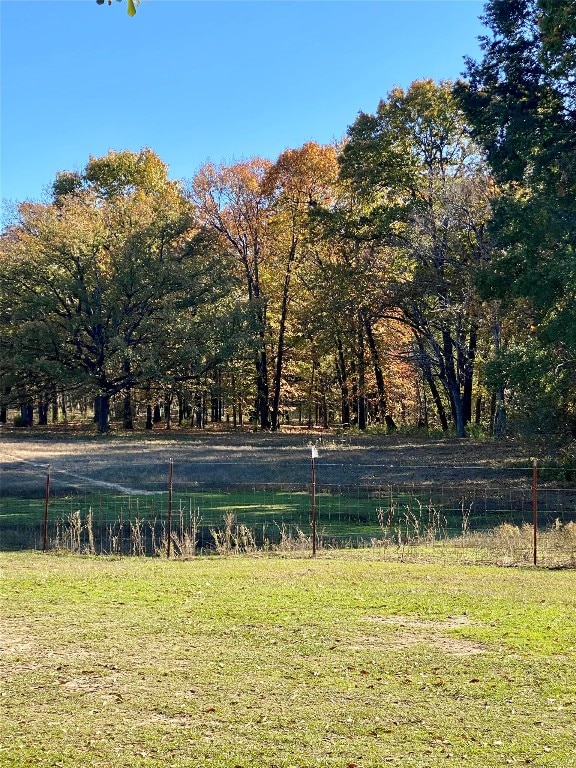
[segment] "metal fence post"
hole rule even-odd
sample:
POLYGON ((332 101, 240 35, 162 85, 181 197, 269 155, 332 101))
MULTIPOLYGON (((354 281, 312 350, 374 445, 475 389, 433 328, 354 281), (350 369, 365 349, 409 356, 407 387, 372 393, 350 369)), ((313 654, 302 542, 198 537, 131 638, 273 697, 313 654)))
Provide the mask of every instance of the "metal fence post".
POLYGON ((538 518, 538 478, 537 459, 533 458, 532 496, 533 518, 533 564, 537 566, 537 540, 538 518))
POLYGON ((167 533, 168 538, 167 541, 167 558, 170 558, 171 548, 171 536, 172 514, 172 502, 173 480, 173 461, 170 457, 169 464, 169 472, 168 495, 168 510, 167 533))
POLYGON ((316 446, 312 446, 311 451, 311 513, 312 535, 312 556, 316 556, 316 541, 317 537, 316 532, 316 468, 315 461, 318 456, 318 452, 316 446))
POLYGON ((47 545, 48 522, 49 506, 50 480, 50 465, 48 465, 46 474, 45 495, 44 515, 43 536, 43 544, 42 551, 45 552, 47 545))

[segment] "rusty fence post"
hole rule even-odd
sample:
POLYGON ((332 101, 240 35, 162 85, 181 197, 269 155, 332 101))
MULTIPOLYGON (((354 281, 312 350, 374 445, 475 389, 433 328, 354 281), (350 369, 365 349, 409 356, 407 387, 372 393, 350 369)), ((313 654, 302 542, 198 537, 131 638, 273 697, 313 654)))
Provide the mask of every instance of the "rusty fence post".
POLYGON ((317 540, 316 525, 316 466, 315 461, 318 456, 318 452, 316 446, 311 446, 311 514, 312 536, 312 556, 316 555, 317 540))
POLYGON ((47 547, 48 524, 49 508, 50 480, 50 465, 48 465, 46 474, 45 493, 44 515, 43 532, 43 542, 42 551, 45 552, 47 547))
POLYGON ((169 464, 169 471, 168 494, 168 510, 167 533, 167 558, 170 558, 171 550, 171 538, 172 516, 172 504, 173 482, 173 461, 170 457, 169 464))
POLYGON ((537 459, 533 458, 532 490, 533 529, 533 564, 537 566, 537 542, 538 520, 538 476, 537 459))

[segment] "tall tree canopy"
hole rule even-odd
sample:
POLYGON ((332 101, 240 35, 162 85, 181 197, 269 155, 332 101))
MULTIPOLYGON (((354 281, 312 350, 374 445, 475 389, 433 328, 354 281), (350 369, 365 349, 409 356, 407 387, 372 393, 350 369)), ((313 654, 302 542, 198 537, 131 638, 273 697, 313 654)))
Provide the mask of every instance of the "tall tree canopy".
POLYGON ((92 157, 81 172, 62 172, 54 179, 50 203, 22 203, 17 217, 0 236, 0 421, 7 419, 6 407, 38 405, 41 420, 64 392, 96 399, 100 431, 107 430, 110 401, 130 428, 133 398, 145 404, 150 429, 163 401, 167 426, 172 399, 178 400, 179 416, 202 426, 207 418, 244 423, 244 415, 262 429, 277 429, 286 418, 328 425, 339 411, 342 422, 364 429, 373 421, 391 430, 402 424, 439 425, 462 436, 490 410, 492 433, 506 396, 516 414, 538 411, 543 424, 576 427, 576 92, 574 14, 563 0, 490 0, 485 15, 493 35, 483 38, 484 60, 467 63, 467 79, 454 85, 424 80, 392 89, 372 114, 360 113, 339 148, 311 143, 282 152, 275 161, 256 157, 232 164, 202 166, 186 192, 168 177, 167 167, 151 149, 92 157))
POLYGON ((485 147, 491 168, 500 185, 500 194, 495 202, 492 235, 500 251, 491 271, 485 275, 486 293, 502 298, 509 313, 517 316, 520 310, 531 333, 517 340, 507 368, 504 360, 500 368, 506 381, 521 383, 533 403, 534 389, 539 387, 542 395, 563 404, 564 417, 576 428, 574 405, 576 390, 576 195, 576 17, 573 0, 489 0, 484 20, 491 33, 481 39, 483 57, 478 63, 468 58, 465 78, 456 88, 461 105, 473 127, 473 135, 485 147))
POLYGON ((268 222, 269 218, 269 192, 264 180, 272 162, 259 158, 230 165, 217 166, 207 162, 194 177, 190 193, 199 221, 218 238, 222 251, 237 263, 240 275, 245 282, 249 307, 257 330, 258 341, 254 353, 256 376, 256 390, 255 407, 257 418, 262 429, 269 429, 271 425, 269 397, 269 358, 266 344, 267 312, 268 299, 263 278, 263 267, 269 256, 268 222))
POLYGON ((293 274, 304 267, 303 263, 309 251, 309 212, 319 205, 327 204, 333 197, 338 175, 337 153, 333 147, 308 142, 300 148, 285 150, 269 169, 264 180, 264 186, 270 197, 269 235, 270 253, 267 269, 271 297, 269 317, 274 326, 275 334, 274 355, 275 359, 271 413, 271 423, 273 430, 279 427, 281 389, 282 389, 285 358, 288 351, 286 341, 290 307, 294 299, 293 274))
POLYGON ((464 117, 455 100, 450 83, 436 84, 430 80, 414 82, 407 91, 397 87, 379 104, 376 114, 361 114, 348 131, 349 141, 344 147, 341 158, 342 177, 351 183, 360 204, 356 236, 351 229, 351 237, 373 239, 381 244, 387 257, 396 259, 398 267, 391 279, 395 284, 388 301, 402 310, 405 321, 412 329, 416 347, 415 358, 421 366, 439 408, 441 420, 447 426, 433 378, 437 376, 445 390, 457 435, 462 437, 471 418, 472 383, 481 315, 473 284, 474 272, 487 255, 485 234, 490 182, 477 148, 471 139, 464 117))
POLYGON ((173 339, 169 331, 178 312, 182 338, 178 339, 180 376, 191 375, 186 363, 195 356, 186 348, 186 337, 202 310, 218 301, 225 291, 222 259, 214 241, 197 228, 192 210, 176 184, 167 180, 166 168, 149 149, 139 153, 111 153, 104 158, 90 160, 82 175, 60 175, 55 182, 53 204, 21 204, 18 221, 3 233, 1 245, 3 268, 2 314, 12 321, 13 332, 2 340, 2 370, 4 381, 22 380, 22 371, 29 371, 28 391, 32 394, 56 381, 81 388, 98 397, 99 431, 107 430, 109 397, 130 389, 149 376, 159 377, 173 339))

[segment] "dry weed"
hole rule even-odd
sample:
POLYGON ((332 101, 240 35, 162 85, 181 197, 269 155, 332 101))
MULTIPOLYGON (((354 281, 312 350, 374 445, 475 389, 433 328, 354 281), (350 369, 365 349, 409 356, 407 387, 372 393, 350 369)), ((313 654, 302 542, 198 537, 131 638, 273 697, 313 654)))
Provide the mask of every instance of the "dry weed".
POLYGON ((258 549, 254 532, 247 526, 242 523, 238 524, 235 512, 227 511, 223 517, 224 524, 223 528, 210 528, 210 534, 212 537, 217 554, 223 555, 247 553, 256 553, 258 549))

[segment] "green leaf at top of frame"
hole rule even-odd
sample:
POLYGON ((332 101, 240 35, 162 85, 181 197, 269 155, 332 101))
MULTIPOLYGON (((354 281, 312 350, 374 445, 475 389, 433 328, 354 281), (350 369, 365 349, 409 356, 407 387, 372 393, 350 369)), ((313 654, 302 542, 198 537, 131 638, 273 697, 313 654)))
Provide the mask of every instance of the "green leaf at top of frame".
POLYGON ((135 5, 134 0, 128 0, 127 9, 128 15, 132 17, 132 16, 136 15, 136 9, 135 5))

